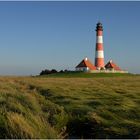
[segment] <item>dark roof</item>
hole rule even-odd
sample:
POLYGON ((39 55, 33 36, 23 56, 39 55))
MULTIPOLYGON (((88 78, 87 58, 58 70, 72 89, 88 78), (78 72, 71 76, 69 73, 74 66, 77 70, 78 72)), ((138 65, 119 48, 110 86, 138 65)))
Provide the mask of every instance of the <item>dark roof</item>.
POLYGON ((103 31, 103 27, 101 22, 98 22, 96 25, 96 31, 100 30, 103 31))
POLYGON ((119 66, 117 66, 111 59, 105 66, 106 69, 110 68, 114 68, 112 69, 120 71, 121 70, 119 66))
POLYGON ((89 60, 86 58, 82 60, 76 67, 77 68, 87 67, 91 70, 96 70, 96 67, 89 61, 91 60, 89 60))

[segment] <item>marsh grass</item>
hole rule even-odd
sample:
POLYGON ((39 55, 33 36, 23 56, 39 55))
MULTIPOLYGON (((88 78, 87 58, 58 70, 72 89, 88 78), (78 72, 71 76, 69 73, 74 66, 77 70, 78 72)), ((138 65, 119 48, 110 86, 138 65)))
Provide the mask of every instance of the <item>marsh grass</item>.
POLYGON ((140 124, 139 120, 140 116, 140 76, 128 75, 123 76, 119 75, 115 76, 105 76, 103 77, 99 75, 97 76, 93 75, 86 79, 84 74, 83 77, 85 78, 78 77, 71 77, 71 78, 60 76, 54 76, 46 77, 0 77, 0 138, 140 138, 140 124))

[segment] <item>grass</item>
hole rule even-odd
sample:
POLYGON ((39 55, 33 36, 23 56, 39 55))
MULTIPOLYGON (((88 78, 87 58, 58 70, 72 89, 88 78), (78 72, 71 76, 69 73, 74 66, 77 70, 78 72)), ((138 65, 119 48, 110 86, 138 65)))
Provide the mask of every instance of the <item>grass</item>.
POLYGON ((99 77, 103 78, 101 77, 113 77, 128 76, 133 76, 133 74, 127 73, 92 73, 78 72, 72 71, 74 72, 67 72, 61 73, 57 73, 46 75, 42 75, 41 77, 56 78, 56 77, 61 78, 88 78, 99 77))
POLYGON ((139 120, 140 116, 140 76, 137 76, 129 74, 124 74, 122 77, 122 74, 103 74, 99 75, 91 74, 83 74, 83 76, 79 76, 83 73, 70 73, 69 76, 65 74, 55 76, 55 74, 47 76, 33 77, 0 77, 0 138, 140 138, 140 124, 139 120))

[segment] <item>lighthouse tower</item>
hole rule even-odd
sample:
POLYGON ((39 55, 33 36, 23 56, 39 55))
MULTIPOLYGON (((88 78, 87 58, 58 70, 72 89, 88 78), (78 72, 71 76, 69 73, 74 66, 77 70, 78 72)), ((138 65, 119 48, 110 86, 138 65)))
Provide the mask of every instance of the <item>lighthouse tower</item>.
POLYGON ((96 45, 95 60, 95 65, 98 70, 101 70, 99 69, 104 68, 104 57, 103 42, 103 27, 101 23, 99 22, 98 21, 96 28, 96 45))

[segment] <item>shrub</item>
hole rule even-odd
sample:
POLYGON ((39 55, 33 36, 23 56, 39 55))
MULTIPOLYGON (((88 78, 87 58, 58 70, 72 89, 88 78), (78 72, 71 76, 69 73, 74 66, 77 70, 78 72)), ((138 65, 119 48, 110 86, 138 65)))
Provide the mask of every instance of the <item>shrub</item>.
POLYGON ((46 70, 42 70, 40 74, 41 75, 46 75, 50 74, 57 73, 57 70, 53 69, 52 70, 44 69, 46 70))

